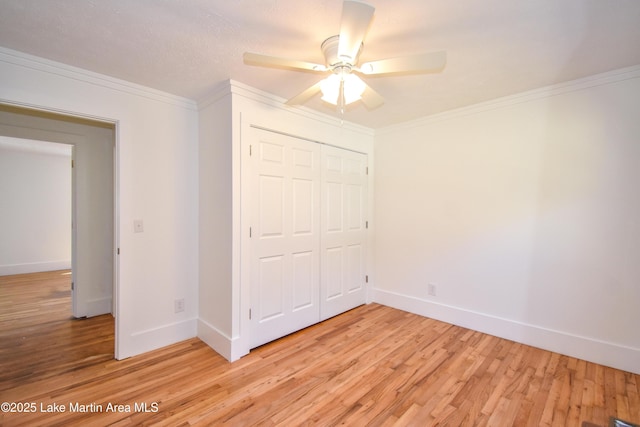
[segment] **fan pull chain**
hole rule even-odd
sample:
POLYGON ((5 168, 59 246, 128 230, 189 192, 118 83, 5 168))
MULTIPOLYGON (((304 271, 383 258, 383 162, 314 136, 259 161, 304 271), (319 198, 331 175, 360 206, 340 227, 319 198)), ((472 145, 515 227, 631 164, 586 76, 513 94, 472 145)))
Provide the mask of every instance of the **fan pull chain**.
POLYGON ((344 86, 344 76, 340 76, 342 77, 340 82, 339 97, 339 106, 341 125, 342 126, 344 122, 345 105, 344 86))

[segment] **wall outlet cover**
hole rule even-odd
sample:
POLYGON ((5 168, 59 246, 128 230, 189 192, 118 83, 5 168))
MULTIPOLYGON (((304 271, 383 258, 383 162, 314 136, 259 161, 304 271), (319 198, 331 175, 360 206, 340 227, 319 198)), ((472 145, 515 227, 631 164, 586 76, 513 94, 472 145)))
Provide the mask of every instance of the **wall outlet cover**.
POLYGON ((175 313, 183 312, 185 308, 185 303, 184 299, 176 299, 174 302, 174 309, 175 313))

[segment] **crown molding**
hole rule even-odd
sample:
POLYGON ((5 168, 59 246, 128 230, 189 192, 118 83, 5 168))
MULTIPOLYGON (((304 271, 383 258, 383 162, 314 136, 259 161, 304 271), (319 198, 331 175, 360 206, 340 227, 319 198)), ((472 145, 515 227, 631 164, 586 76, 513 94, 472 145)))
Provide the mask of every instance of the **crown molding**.
POLYGON ((390 126, 377 130, 376 135, 384 134, 417 127, 436 122, 478 114, 484 112, 551 97, 585 89, 614 83, 632 79, 640 78, 640 65, 628 67, 556 84, 516 94, 498 98, 469 106, 455 109, 390 126))
POLYGON ((203 108, 217 101, 230 94, 238 95, 251 100, 270 106, 270 107, 308 118, 331 125, 341 127, 363 134, 374 136, 374 130, 370 128, 346 121, 342 121, 338 118, 311 109, 303 106, 289 106, 285 104, 286 99, 277 96, 232 79, 229 79, 216 87, 208 94, 198 101, 198 108, 203 108))
POLYGON ((6 63, 26 68, 83 82, 137 96, 193 110, 197 109, 196 102, 190 99, 174 95, 141 85, 76 67, 6 48, 0 46, 0 62, 6 63))
POLYGON ((201 97, 196 100, 198 110, 205 108, 210 105, 215 103, 226 96, 230 95, 232 93, 232 89, 230 84, 231 80, 227 80, 222 82, 217 85, 210 91, 201 97))

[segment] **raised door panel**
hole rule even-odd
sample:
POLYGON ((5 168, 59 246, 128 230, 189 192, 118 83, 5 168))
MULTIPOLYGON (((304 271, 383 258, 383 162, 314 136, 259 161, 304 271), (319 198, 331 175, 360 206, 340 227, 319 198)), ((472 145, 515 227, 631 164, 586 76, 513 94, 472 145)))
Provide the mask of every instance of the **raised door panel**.
POLYGON ((317 196, 314 192, 314 187, 319 185, 308 179, 292 179, 292 232, 294 236, 301 236, 310 235, 314 232, 313 209, 314 207, 313 198, 317 196))
POLYGON ((258 179, 259 190, 258 209, 260 213, 259 220, 259 226, 257 230, 259 234, 258 238, 262 239, 275 238, 284 238, 284 227, 285 215, 284 211, 285 185, 285 178, 281 176, 275 176, 261 175, 258 179))
POLYGON ((313 307, 317 302, 318 298, 316 294, 318 290, 316 274, 317 275, 316 263, 314 259, 316 254, 312 251, 293 254, 293 273, 292 277, 295 284, 292 288, 293 289, 292 302, 293 303, 292 310, 297 311, 313 307))
POLYGON ((323 225, 326 233, 339 233, 343 232, 344 210, 343 202, 344 204, 343 185, 339 182, 330 182, 328 181, 324 183, 323 210, 325 214, 323 225))
POLYGON ((363 244, 359 243, 347 246, 345 255, 346 261, 346 291, 349 293, 353 293, 359 291, 364 290, 365 279, 364 264, 364 257, 363 244))
POLYGON ((344 270, 344 259, 343 248, 339 246, 337 247, 327 247, 323 252, 322 262, 323 272, 323 276, 322 280, 323 286, 323 297, 322 304, 328 301, 344 296, 344 278, 342 273, 344 270))
POLYGON ((285 263, 285 257, 281 255, 275 256, 264 256, 259 259, 258 283, 259 295, 259 306, 256 313, 259 322, 264 322, 279 317, 284 316, 286 312, 284 300, 287 286, 284 275, 285 263))

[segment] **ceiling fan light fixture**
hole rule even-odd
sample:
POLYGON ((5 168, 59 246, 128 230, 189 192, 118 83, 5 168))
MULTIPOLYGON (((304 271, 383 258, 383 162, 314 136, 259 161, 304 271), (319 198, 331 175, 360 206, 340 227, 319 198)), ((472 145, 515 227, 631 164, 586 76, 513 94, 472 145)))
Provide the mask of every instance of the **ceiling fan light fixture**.
POLYGON ((322 100, 337 106, 341 98, 344 99, 344 105, 360 100, 363 93, 366 88, 366 84, 356 75, 349 73, 334 73, 322 81, 320 85, 320 89, 322 93, 322 100))

